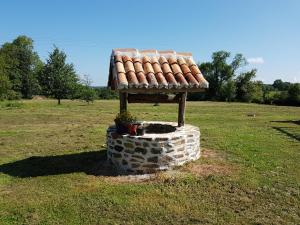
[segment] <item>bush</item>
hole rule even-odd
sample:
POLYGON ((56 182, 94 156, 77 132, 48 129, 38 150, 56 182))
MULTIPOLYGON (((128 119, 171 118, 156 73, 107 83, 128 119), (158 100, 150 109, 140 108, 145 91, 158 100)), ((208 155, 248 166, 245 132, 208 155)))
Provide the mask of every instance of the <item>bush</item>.
POLYGON ((118 99, 119 97, 117 92, 115 91, 110 90, 109 88, 103 87, 94 87, 95 90, 99 99, 118 99))
POLYGON ((291 84, 288 90, 288 100, 289 104, 294 105, 296 105, 300 106, 300 83, 294 83, 296 84, 291 84))
POLYGON ((23 103, 18 101, 6 101, 2 103, 1 106, 3 108, 21 108, 23 105, 23 103))
POLYGON ((119 122, 119 124, 123 123, 121 124, 126 124, 135 123, 137 120, 137 118, 133 116, 130 112, 126 111, 120 113, 118 113, 115 119, 115 123, 118 124, 119 122))
POLYGON ((84 86, 81 91, 81 96, 80 98, 88 103, 93 102, 96 98, 97 96, 95 90, 88 86, 84 86))

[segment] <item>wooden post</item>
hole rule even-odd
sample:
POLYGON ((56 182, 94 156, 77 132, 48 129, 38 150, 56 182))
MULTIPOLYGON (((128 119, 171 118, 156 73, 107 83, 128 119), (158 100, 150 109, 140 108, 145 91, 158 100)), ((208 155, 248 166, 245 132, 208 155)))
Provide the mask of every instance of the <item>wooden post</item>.
POLYGON ((120 106, 120 113, 126 111, 127 111, 127 93, 125 92, 119 92, 120 106))
POLYGON ((178 127, 184 126, 185 112, 185 108, 186 102, 187 92, 183 92, 185 93, 182 93, 179 99, 179 103, 178 118, 178 127))

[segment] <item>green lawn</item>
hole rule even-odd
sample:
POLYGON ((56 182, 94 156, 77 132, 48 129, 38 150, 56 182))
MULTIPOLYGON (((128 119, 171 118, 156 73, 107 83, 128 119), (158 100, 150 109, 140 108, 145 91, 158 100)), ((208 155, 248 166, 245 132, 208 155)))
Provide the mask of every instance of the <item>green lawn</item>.
MULTIPOLYGON (((105 132, 118 110, 118 101, 97 101, 90 105, 77 101, 63 101, 59 107, 54 100, 31 100, 19 105, 0 103, 0 224, 163 224, 300 224, 300 108, 237 103, 187 102, 186 122, 200 127, 203 157, 199 160, 177 169, 175 173, 163 173, 146 182, 137 182, 125 177, 117 177, 105 167, 105 132), (255 113, 256 117, 246 116, 250 113, 255 113)), ((157 107, 147 104, 129 104, 129 110, 143 120, 156 120, 177 121, 177 105, 161 105, 157 107)))

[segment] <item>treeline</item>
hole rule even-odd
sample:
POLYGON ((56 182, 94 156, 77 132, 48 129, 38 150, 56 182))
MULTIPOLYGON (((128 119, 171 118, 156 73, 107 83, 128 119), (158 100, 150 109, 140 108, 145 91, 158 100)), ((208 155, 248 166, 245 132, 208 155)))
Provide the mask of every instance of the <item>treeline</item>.
POLYGON ((256 76, 256 68, 249 71, 242 70, 247 65, 247 61, 242 54, 236 54, 233 58, 231 62, 229 62, 230 57, 230 53, 225 51, 219 51, 212 54, 212 58, 211 62, 202 63, 198 65, 204 76, 209 83, 209 90, 205 93, 190 93, 188 96, 188 100, 196 101, 199 100, 212 100, 232 102, 232 101, 243 102, 250 102, 270 104, 291 105, 300 106, 300 83, 295 83, 283 82, 281 79, 275 80, 273 84, 263 84, 263 82, 254 80, 256 76))
MULTIPOLYGON (((59 104, 62 99, 81 99, 89 102, 95 99, 114 99, 118 98, 118 94, 106 88, 96 87, 91 87, 91 82, 87 75, 82 80, 76 72, 73 65, 66 62, 67 55, 56 47, 50 52, 46 62, 43 62, 34 50, 33 41, 30 37, 20 36, 10 43, 3 44, 0 49, 0 100, 6 99, 10 100, 15 99, 25 98, 29 99, 36 95, 40 95, 57 99, 59 104)), ((209 90, 205 93, 190 93, 187 100, 205 100, 249 102, 272 104, 291 105, 300 105, 300 83, 294 84, 277 80, 273 84, 267 85, 255 80, 256 70, 245 71, 244 69, 248 62, 242 54, 236 54, 229 63, 230 53, 225 51, 220 51, 212 54, 212 58, 211 62, 205 62, 198 65, 200 69, 209 83, 209 90)))
POLYGON ((33 41, 31 38, 24 36, 19 36, 10 43, 3 44, 0 49, 0 100, 7 99, 9 100, 22 98, 29 99, 36 95, 41 95, 57 99, 59 105, 62 99, 81 99, 90 102, 97 98, 106 99, 116 98, 116 94, 104 88, 91 88, 91 81, 86 75, 82 80, 76 72, 73 65, 66 62, 67 55, 56 47, 50 52, 46 62, 43 62, 34 50, 33 41))

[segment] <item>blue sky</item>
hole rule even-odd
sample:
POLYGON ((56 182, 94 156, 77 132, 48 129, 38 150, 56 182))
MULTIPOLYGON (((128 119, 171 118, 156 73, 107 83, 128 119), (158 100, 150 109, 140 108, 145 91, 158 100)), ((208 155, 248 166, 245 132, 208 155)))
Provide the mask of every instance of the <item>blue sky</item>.
POLYGON ((196 61, 201 62, 210 60, 212 52, 220 50, 227 50, 233 54, 242 53, 251 62, 245 69, 254 68, 258 69, 257 79, 270 83, 279 78, 293 82, 300 82, 300 0, 211 0, 203 1, 139 0, 90 1, 86 0, 52 0, 45 1, 23 0, 9 0, 0 2, 0 44, 11 41, 17 36, 23 34, 31 37, 35 42, 35 49, 44 60, 55 44, 68 54, 68 61, 74 63, 76 69, 80 75, 88 74, 95 85, 106 85, 108 73, 109 57, 113 48, 124 48, 131 47, 141 49, 169 49, 192 52, 196 61))

